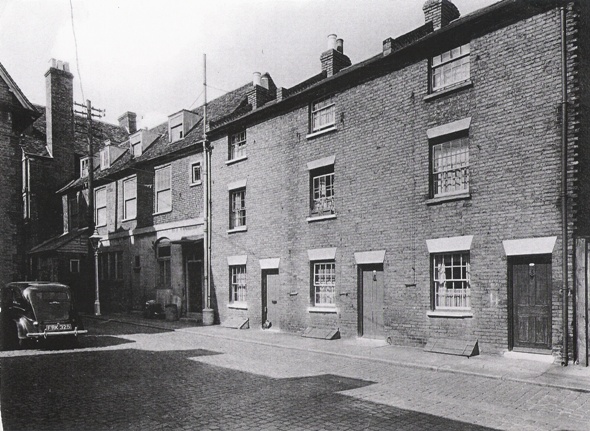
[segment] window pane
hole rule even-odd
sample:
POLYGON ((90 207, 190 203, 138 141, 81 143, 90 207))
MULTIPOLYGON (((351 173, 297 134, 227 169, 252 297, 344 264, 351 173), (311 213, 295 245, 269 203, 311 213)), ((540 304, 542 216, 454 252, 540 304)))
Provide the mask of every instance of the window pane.
POLYGON ((470 45, 468 44, 455 48, 432 58, 431 63, 432 90, 434 91, 448 86, 468 80, 470 76, 470 45))
POLYGON ((435 309, 466 309, 470 308, 470 282, 469 259, 469 252, 450 254, 452 253, 437 254, 433 256, 433 280, 435 299, 435 309))
POLYGON ((314 301, 315 305, 334 305, 335 283, 335 263, 314 263, 314 301))
POLYGON ((455 193, 469 190, 469 155, 468 138, 463 138, 437 144, 432 146, 432 186, 434 196, 451 193, 455 193))

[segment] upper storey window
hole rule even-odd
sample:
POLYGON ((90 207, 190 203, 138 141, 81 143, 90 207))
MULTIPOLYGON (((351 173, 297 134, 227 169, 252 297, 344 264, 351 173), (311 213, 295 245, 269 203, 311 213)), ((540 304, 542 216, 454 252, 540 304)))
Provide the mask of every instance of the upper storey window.
POLYGON ((331 96, 317 101, 313 102, 311 106, 310 119, 310 132, 312 133, 335 127, 335 105, 331 96))
POLYGON ((240 132, 229 136, 229 150, 228 159, 233 160, 242 158, 246 157, 246 148, 247 144, 246 135, 246 131, 242 131, 240 132))
POLYGON ((434 92, 469 80, 470 76, 470 45, 466 44, 445 52, 432 58, 431 63, 431 90, 434 92))
POLYGON ((80 177, 83 178, 87 177, 89 172, 90 159, 88 157, 84 157, 80 159, 80 177))

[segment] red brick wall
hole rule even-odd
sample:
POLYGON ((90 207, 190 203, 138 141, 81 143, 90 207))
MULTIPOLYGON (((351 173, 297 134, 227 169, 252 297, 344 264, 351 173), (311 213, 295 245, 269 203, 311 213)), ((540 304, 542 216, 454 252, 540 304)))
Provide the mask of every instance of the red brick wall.
POLYGON ((433 99, 424 100, 428 90, 428 64, 427 59, 335 95, 337 131, 308 139, 308 106, 303 106, 247 128, 248 159, 227 166, 227 136, 213 141, 213 281, 222 322, 237 311, 226 308, 229 288, 227 256, 248 254, 248 314, 251 328, 261 325, 260 258, 280 257, 282 328, 298 332, 308 326, 338 327, 344 337, 357 334, 357 270, 353 252, 385 249, 385 336, 390 336, 394 343, 421 345, 431 336, 477 337, 483 350, 500 350, 508 347, 507 263, 502 240, 550 236, 559 237, 553 251, 553 349, 561 343, 560 121, 560 58, 559 15, 556 9, 471 41, 471 79, 474 86, 433 99), (471 255, 472 318, 458 319, 427 317, 430 306, 430 259, 425 240, 474 234, 471 255), (425 130, 471 116, 469 135, 471 199, 428 205, 429 144, 425 130), (336 261, 338 314, 312 314, 307 311, 310 301, 310 266, 307 249, 337 247, 336 261), (308 223, 309 179, 306 163, 335 154, 336 219, 308 223), (228 183, 247 178, 247 232, 228 233, 228 183))

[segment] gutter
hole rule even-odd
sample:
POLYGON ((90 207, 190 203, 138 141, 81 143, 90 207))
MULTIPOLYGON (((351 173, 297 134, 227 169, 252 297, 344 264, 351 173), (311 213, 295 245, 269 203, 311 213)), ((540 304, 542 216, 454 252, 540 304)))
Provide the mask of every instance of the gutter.
POLYGON ((565 7, 560 7, 560 14, 561 50, 561 62, 562 69, 561 84, 562 88, 561 113, 562 130, 561 131, 561 177, 562 181, 561 186, 562 244, 562 325, 563 336, 562 357, 561 366, 568 366, 568 339, 569 335, 568 326, 568 300, 569 296, 568 279, 568 236, 567 223, 568 219, 567 208, 567 145, 568 141, 567 136, 568 121, 567 110, 567 56, 566 33, 566 14, 565 7))

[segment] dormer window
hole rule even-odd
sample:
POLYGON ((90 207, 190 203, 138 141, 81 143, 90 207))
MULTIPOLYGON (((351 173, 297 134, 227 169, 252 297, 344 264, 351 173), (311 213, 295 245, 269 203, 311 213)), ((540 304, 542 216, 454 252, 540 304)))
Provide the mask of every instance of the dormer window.
POLYGON ((80 159, 80 177, 83 178, 88 177, 90 161, 88 157, 84 157, 80 159))
POLYGON ((187 110, 183 110, 179 112, 170 116, 169 117, 169 142, 175 142, 185 138, 188 132, 194 127, 198 120, 199 116, 193 112, 187 110))
POLYGON ((142 149, 141 134, 138 139, 134 141, 132 140, 130 144, 131 146, 131 153, 133 157, 138 157, 142 155, 142 149))
POLYGON ((100 155, 100 164, 101 170, 109 169, 110 165, 110 147, 108 146, 101 150, 100 155))
POLYGON ((169 142, 175 142, 179 140, 184 138, 183 117, 182 112, 181 112, 169 118, 169 142))

